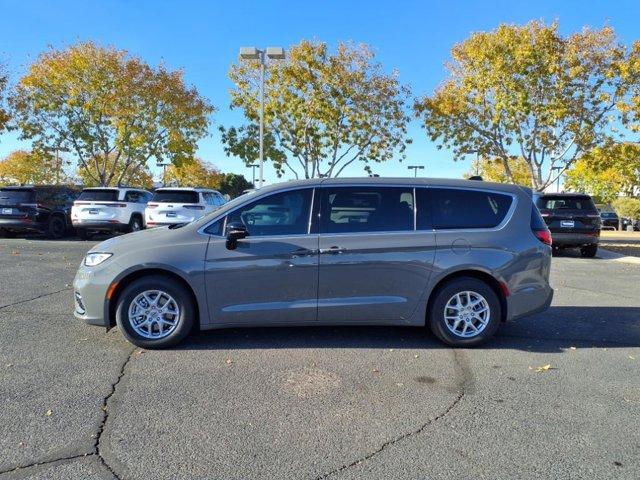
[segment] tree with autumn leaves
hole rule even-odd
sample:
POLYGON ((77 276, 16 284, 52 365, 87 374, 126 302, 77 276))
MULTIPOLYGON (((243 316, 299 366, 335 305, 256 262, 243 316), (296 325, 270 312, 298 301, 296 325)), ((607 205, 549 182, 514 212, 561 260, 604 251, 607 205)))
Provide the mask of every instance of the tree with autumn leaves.
POLYGON ((474 33, 465 41, 454 46, 446 80, 435 92, 416 101, 415 111, 430 139, 452 150, 456 159, 474 156, 496 159, 501 163, 507 182, 517 182, 510 164, 520 158, 528 166, 531 188, 542 191, 580 159, 586 160, 593 149, 609 142, 616 133, 615 119, 636 133, 640 117, 640 42, 629 50, 617 40, 612 28, 589 29, 567 36, 560 35, 557 23, 547 25, 537 20, 522 26, 502 24, 495 31, 474 33))
POLYGON ((91 185, 120 185, 127 179, 143 173, 149 160, 168 161, 177 164, 194 156, 198 140, 207 135, 210 115, 214 109, 194 88, 186 85, 181 71, 172 71, 161 65, 155 68, 121 50, 99 46, 90 42, 78 44, 64 50, 51 50, 44 53, 31 65, 26 75, 20 79, 10 100, 15 123, 20 130, 22 139, 31 140, 35 151, 51 155, 56 150, 66 150, 76 159, 82 175, 91 185))

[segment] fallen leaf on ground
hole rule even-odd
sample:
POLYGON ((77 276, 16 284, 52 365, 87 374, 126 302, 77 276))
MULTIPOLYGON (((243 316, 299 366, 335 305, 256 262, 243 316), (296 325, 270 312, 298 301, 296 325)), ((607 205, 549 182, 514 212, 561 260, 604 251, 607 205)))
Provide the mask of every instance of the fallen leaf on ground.
POLYGON ((629 359, 635 360, 636 358, 635 356, 629 355, 628 354, 629 359))
POLYGON ((12 363, 8 363, 4 366, 8 367, 12 367, 14 365, 12 363))
POLYGON ((414 358, 419 358, 419 356, 420 355, 416 354, 415 353, 414 358))
POLYGON ((545 372, 550 370, 554 370, 555 368, 550 365, 552 364, 548 364, 541 366, 534 369, 533 367, 529 367, 530 370, 534 370, 537 373, 545 372))
POLYGON ((50 409, 46 411, 45 415, 47 416, 51 416, 53 412, 52 411, 51 409, 50 409))
POLYGON ((227 358, 226 360, 226 364, 229 365, 230 365, 234 362, 233 361, 231 358, 227 358))
POLYGON ((14 255, 18 255, 21 253, 18 251, 12 251, 11 254, 14 255))
POLYGON ((576 347, 572 346, 569 348, 572 350, 576 350, 576 347))
POLYGON ((374 368, 373 367, 372 372, 377 373, 379 373, 379 369, 378 368, 374 368))

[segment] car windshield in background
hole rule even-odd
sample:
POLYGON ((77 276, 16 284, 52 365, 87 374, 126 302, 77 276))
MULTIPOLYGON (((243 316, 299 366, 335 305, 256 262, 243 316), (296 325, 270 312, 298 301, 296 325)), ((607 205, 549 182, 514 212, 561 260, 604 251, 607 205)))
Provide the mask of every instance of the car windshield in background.
POLYGON ((611 212, 602 212, 601 215, 602 218, 617 218, 617 216, 615 213, 611 212))
POLYGON ((538 199, 537 205, 539 209, 554 210, 586 210, 596 212, 596 208, 590 197, 568 196, 559 196, 555 197, 551 196, 546 196, 538 199))
POLYGON ((82 201, 118 201, 118 190, 83 190, 77 200, 82 201))
POLYGON ((197 192, 193 191, 169 190, 164 190, 160 191, 156 191, 151 201, 154 202, 187 204, 199 202, 199 197, 197 192))
POLYGON ((35 197, 35 191, 31 189, 0 189, 0 204, 5 205, 10 205, 22 203, 29 203, 34 201, 35 197))

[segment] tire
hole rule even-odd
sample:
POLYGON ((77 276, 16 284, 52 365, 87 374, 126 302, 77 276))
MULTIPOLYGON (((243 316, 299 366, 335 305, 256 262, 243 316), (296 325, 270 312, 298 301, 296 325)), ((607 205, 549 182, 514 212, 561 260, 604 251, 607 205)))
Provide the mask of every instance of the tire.
POLYGON ((560 252, 560 247, 552 246, 552 256, 558 256, 560 252))
POLYGON ((182 341, 190 332, 194 324, 195 312, 195 306, 189 291, 176 281, 161 275, 153 275, 136 280, 126 287, 123 292, 119 295, 116 306, 116 323, 127 340, 139 347, 150 349, 169 347, 182 341), (146 296, 153 301, 158 301, 158 307, 169 305, 170 309, 177 309, 178 315, 167 313, 161 318, 166 321, 176 321, 174 326, 152 321, 149 326, 145 326, 150 315, 156 318, 161 314, 159 310, 144 309, 136 300, 144 300, 140 298, 146 292, 154 292, 146 296), (134 326, 136 317, 130 318, 130 309, 140 317, 138 330, 134 326), (152 336, 157 334, 156 338, 149 338, 149 331, 152 336), (162 292, 162 295, 153 296, 156 292, 162 292), (167 298, 171 298, 172 304, 167 298))
POLYGON ((495 291, 484 281, 471 277, 460 277, 446 283, 437 290, 432 298, 431 305, 428 315, 428 324, 430 329, 435 336, 446 344, 457 347, 469 347, 481 345, 493 337, 497 330, 501 321, 501 303, 495 291), (479 319, 472 316, 472 313, 463 310, 461 314, 467 315, 471 323, 479 332, 474 334, 471 330, 472 326, 464 327, 466 321, 459 318, 449 319, 449 323, 445 317, 445 312, 449 313, 449 317, 457 317, 453 308, 444 309, 453 301, 457 294, 461 294, 462 306, 466 307, 469 297, 473 302, 482 298, 483 302, 479 306, 485 305, 488 309, 486 313, 479 313, 487 320, 483 328, 479 319), (469 336, 462 336, 462 329, 467 331, 469 336), (450 327, 456 327, 457 334, 453 332, 450 327), (465 292, 470 292, 470 297, 465 296, 465 292))
POLYGON ((52 239, 60 239, 65 235, 66 231, 66 224, 64 218, 58 215, 54 215, 49 218, 49 220, 47 224, 47 228, 45 234, 47 238, 52 239))
POLYGON ((84 228, 76 228, 76 233, 78 237, 82 240, 89 240, 92 236, 88 230, 84 228))
POLYGON ((127 228, 127 233, 130 233, 142 230, 144 228, 143 225, 142 220, 139 215, 135 215, 131 217, 131 218, 127 228))
POLYGON ((581 256, 585 258, 593 258, 597 255, 598 245, 589 245, 580 248, 581 256))

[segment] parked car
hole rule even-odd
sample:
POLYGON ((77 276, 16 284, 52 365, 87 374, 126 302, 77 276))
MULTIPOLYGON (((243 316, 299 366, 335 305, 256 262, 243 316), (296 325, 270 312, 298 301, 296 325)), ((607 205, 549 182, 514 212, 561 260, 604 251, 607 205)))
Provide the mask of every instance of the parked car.
POLYGON ((57 239, 62 237, 71 230, 70 211, 74 200, 79 193, 79 189, 68 186, 12 186, 0 188, 0 236, 12 236, 19 232, 31 231, 43 233, 50 238, 57 239))
POLYGON ((145 211, 145 223, 148 228, 185 223, 195 220, 213 211, 226 203, 226 198, 216 190, 196 188, 189 188, 163 187, 156 190, 145 211))
POLYGON ((579 248, 583 257, 596 257, 600 235, 601 223, 600 215, 597 210, 593 201, 589 195, 573 193, 561 193, 548 194, 534 193, 534 200, 551 233, 554 250, 566 248, 579 248))
POLYGON ((640 220, 637 220, 626 217, 622 217, 622 229, 624 230, 628 230, 630 226, 632 228, 631 229, 635 231, 639 231, 640 229, 640 220))
POLYGON ((74 203, 71 215, 73 224, 79 237, 83 239, 89 238, 93 232, 101 231, 114 232, 134 232, 144 228, 144 211, 147 203, 153 195, 144 189, 126 188, 96 187, 98 188, 84 188, 78 198, 74 203))
POLYGON ((618 215, 614 212, 608 211, 601 211, 600 213, 601 223, 601 227, 604 231, 604 229, 609 229, 618 230, 619 224, 619 219, 618 215))
POLYGON ((428 326, 437 337, 450 345, 468 346, 481 344, 493 336, 501 322, 545 310, 554 295, 549 283, 551 256, 550 233, 531 200, 531 191, 514 185, 458 180, 361 178, 357 179, 312 179, 272 185, 238 198, 194 222, 109 239, 89 250, 74 280, 75 315, 88 323, 110 327, 117 323, 128 341, 146 348, 169 346, 183 340, 192 328, 205 329, 262 325, 387 325, 428 326))

